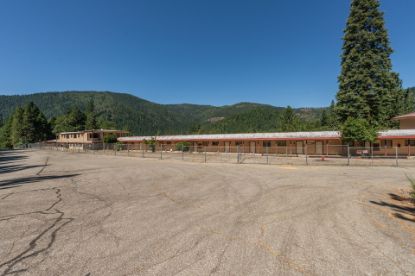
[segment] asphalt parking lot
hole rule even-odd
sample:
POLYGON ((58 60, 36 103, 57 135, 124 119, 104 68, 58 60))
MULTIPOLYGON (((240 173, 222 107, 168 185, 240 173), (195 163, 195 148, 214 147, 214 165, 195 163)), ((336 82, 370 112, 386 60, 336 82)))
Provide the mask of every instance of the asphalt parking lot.
POLYGON ((0 275, 273 275, 415 275, 415 209, 404 197, 409 186, 407 177, 415 177, 415 168, 320 166, 278 166, 190 163, 172 160, 141 159, 129 157, 77 154, 48 151, 0 152, 0 275))

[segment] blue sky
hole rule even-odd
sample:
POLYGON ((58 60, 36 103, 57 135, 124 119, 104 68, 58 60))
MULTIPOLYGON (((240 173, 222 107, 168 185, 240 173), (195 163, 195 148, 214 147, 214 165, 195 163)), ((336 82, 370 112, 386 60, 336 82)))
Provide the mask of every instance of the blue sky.
MULTIPOLYGON (((149 100, 161 103, 189 103, 222 105, 245 101, 265 103, 280 106, 326 106, 333 99, 337 90, 337 78, 340 68, 341 40, 349 10, 349 0, 300 0, 294 1, 272 0, 125 0, 121 1, 91 0, 0 0, 0 94, 18 94, 47 91, 82 90, 105 90, 130 93, 149 100)), ((394 70, 400 73, 405 87, 415 86, 415 23, 413 19, 415 0, 381 0, 394 51, 393 58, 394 70)))

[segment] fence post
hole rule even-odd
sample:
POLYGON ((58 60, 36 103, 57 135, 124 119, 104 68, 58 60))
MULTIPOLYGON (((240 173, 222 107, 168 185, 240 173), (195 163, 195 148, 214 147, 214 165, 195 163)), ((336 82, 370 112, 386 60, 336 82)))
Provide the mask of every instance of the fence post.
POLYGON ((398 156, 398 148, 396 145, 395 150, 396 164, 397 167, 399 167, 398 156))
POLYGON ((239 147, 241 146, 237 145, 237 164, 241 163, 240 162, 240 148, 239 147))
POLYGON ((309 165, 308 160, 308 148, 306 143, 305 145, 305 149, 306 161, 306 165, 309 165))
POLYGON ((374 158, 373 153, 373 146, 372 144, 370 149, 371 151, 371 164, 373 167, 373 156, 374 158))
POLYGON ((347 156, 348 160, 348 164, 346 165, 350 166, 350 145, 347 145, 347 154, 348 158, 347 156))
POLYGON ((408 150, 408 156, 411 157, 411 146, 409 143, 408 150))
POLYGON ((145 158, 145 151, 146 145, 143 145, 142 143, 142 158, 145 158))
POLYGON ((206 146, 204 146, 204 163, 207 163, 207 153, 206 146))
POLYGON ((182 144, 181 149, 182 155, 181 153, 182 157, 182 160, 184 160, 184 144, 183 146, 182 144))
POLYGON ((163 160, 163 146, 161 143, 160 148, 160 160, 163 160))
POLYGON ((267 145, 266 150, 266 156, 267 164, 269 164, 269 148, 267 145))
POLYGON ((130 155, 129 144, 127 144, 127 155, 129 158, 130 155))

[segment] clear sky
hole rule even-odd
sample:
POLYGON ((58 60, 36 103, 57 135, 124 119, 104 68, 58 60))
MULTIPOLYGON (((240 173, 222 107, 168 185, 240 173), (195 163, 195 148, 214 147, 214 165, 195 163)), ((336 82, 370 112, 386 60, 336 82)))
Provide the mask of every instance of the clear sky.
MULTIPOLYGON (((48 91, 81 90, 105 90, 130 93, 149 100, 161 103, 191 103, 221 105, 247 101, 264 103, 280 106, 326 106, 333 99, 337 90, 337 79, 340 69, 341 40, 349 10, 349 0, 139 0, 0 0, 0 94, 17 94, 48 91)), ((394 51, 393 60, 394 70, 400 73, 405 87, 415 86, 415 22, 413 18, 415 7, 415 0, 381 0, 394 51)))

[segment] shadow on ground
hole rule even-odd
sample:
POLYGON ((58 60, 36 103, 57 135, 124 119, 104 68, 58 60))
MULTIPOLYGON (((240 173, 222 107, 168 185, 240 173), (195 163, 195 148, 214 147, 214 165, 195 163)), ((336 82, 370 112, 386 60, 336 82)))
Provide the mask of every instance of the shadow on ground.
POLYGON ((8 165, 4 166, 0 164, 0 174, 2 174, 14 172, 20 171, 28 169, 43 167, 45 166, 43 165, 29 165, 25 166, 19 165, 8 165))
POLYGON ((81 174, 67 174, 65 175, 61 175, 41 176, 37 176, 18 178, 8 180, 0 181, 0 190, 3 189, 13 188, 19 186, 27 184, 30 184, 48 180, 60 179, 67 178, 75 177, 81 174))
POLYGON ((389 195, 392 202, 379 201, 379 202, 374 201, 370 201, 370 203, 380 206, 387 207, 394 211, 396 213, 393 213, 394 217, 407 221, 415 223, 415 206, 413 201, 409 198, 390 193, 389 195))
POLYGON ((0 155, 0 165, 17 161, 21 160, 29 158, 27 157, 29 156, 20 153, 18 152, 11 152, 7 151, 9 152, 1 152, 0 155))

